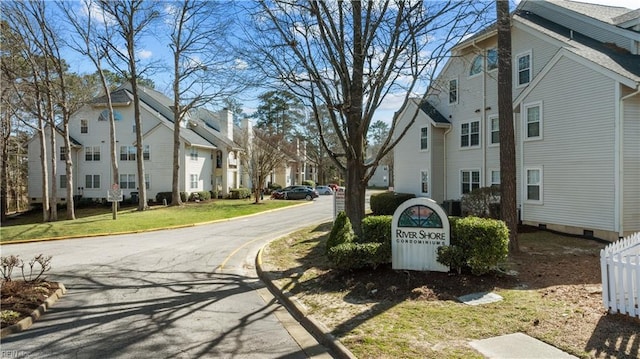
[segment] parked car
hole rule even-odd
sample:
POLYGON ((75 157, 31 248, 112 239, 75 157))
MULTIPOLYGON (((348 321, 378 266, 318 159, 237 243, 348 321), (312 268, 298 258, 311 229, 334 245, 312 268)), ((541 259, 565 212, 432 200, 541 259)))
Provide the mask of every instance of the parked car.
POLYGON ((329 184, 328 187, 330 187, 334 192, 338 190, 339 186, 337 184, 333 183, 329 184))
POLYGON ((334 191, 333 190, 331 187, 327 186, 316 186, 316 188, 315 188, 319 195, 332 195, 334 191))
POLYGON ((286 198, 285 197, 285 193, 292 191, 296 189, 308 189, 313 191, 313 189, 307 186, 299 185, 291 185, 293 186, 288 186, 284 188, 279 189, 272 192, 271 197, 273 199, 288 199, 286 198))
POLYGON ((317 191, 309 188, 305 186, 300 186, 287 191, 283 191, 282 198, 283 199, 295 200, 302 199, 311 200, 319 196, 317 191))

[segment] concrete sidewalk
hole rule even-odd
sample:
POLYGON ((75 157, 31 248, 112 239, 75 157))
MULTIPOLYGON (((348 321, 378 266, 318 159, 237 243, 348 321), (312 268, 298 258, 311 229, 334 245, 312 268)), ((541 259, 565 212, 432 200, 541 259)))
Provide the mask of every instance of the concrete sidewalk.
POLYGON ((545 359, 552 359, 577 358, 562 351, 555 347, 522 333, 514 333, 481 340, 473 341, 469 343, 472 347, 488 358, 497 359, 532 359, 536 358, 545 359))

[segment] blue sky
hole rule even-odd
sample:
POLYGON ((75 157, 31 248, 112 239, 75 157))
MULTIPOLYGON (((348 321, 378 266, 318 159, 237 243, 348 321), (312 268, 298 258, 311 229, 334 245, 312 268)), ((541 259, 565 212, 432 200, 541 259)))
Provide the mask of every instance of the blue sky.
MULTIPOLYGON (((166 60, 170 58, 169 48, 163 44, 167 42, 156 38, 148 37, 140 48, 138 55, 141 60, 146 61, 156 61, 167 62, 166 60)), ((399 107, 402 100, 402 95, 397 98, 390 97, 386 100, 376 114, 374 120, 381 119, 386 121, 390 120, 394 113, 399 107)), ((69 52, 67 58, 71 66, 71 71, 82 73, 90 73, 96 70, 89 61, 79 58, 77 54, 69 52)), ((580 2, 595 3, 613 6, 620 6, 632 9, 638 8, 639 4, 638 0, 583 0, 580 2)), ((259 91, 246 92, 242 96, 238 96, 240 101, 245 105, 244 112, 251 114, 257 105, 256 100, 251 100, 263 91, 259 91)), ((163 74, 164 71, 159 71, 151 77, 155 81, 157 89, 166 93, 170 93, 170 79, 168 75, 163 74)), ((516 5, 521 0, 515 0, 510 7, 514 9, 516 5)))

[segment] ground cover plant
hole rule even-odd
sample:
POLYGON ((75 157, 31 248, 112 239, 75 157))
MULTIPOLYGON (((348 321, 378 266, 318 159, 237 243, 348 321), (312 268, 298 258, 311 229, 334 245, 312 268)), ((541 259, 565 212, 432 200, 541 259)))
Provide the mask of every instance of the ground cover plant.
POLYGON ((608 314, 602 306, 599 252, 604 244, 591 240, 564 236, 523 226, 520 238, 521 254, 510 256, 504 273, 493 272, 480 276, 468 274, 406 271, 393 271, 388 264, 376 268, 346 271, 333 269, 325 254, 325 242, 332 227, 329 222, 273 242, 264 249, 263 264, 265 272, 279 287, 300 299, 312 316, 327 326, 337 338, 359 358, 479 358, 483 357, 468 345, 468 341, 517 332, 522 332, 582 358, 638 358, 640 353, 640 321, 621 315, 608 314), (505 298, 500 302, 479 306, 469 306, 458 301, 457 296, 491 290, 505 298))
POLYGON ((75 237, 82 237, 100 234, 113 234, 149 230, 174 226, 181 226, 241 216, 284 207, 297 204, 295 202, 279 201, 266 201, 257 206, 250 200, 216 200, 195 203, 190 202, 178 207, 155 206, 147 211, 137 211, 135 207, 125 207, 119 211, 117 219, 113 221, 111 208, 102 206, 78 209, 76 213, 77 219, 72 221, 64 220, 53 222, 42 223, 42 214, 38 211, 21 215, 3 222, 0 231, 0 239, 1 243, 19 240, 25 240, 51 238, 64 236, 75 237))

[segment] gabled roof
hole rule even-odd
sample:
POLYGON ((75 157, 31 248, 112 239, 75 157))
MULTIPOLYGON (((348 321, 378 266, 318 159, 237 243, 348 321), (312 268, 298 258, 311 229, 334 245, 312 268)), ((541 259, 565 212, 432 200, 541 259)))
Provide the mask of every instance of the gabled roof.
POLYGON ((424 101, 420 104, 419 108, 425 113, 437 124, 449 125, 452 123, 444 117, 434 106, 427 101, 424 101))
POLYGON ((598 4, 594 4, 565 0, 545 0, 548 2, 571 11, 581 14, 612 25, 617 25, 617 21, 614 19, 629 14, 632 10, 622 7, 613 6, 598 4))
MULTIPOLYGON (((123 88, 119 88, 112 92, 111 93, 111 101, 114 106, 121 105, 128 105, 131 103, 132 99, 131 95, 123 88)), ((95 105, 107 105, 107 99, 106 95, 102 95, 104 96, 97 97, 90 101, 90 104, 95 105)))
POLYGON ((572 32, 570 29, 529 12, 517 12, 514 19, 530 27, 563 43, 565 49, 594 63, 612 71, 635 82, 640 82, 640 55, 633 55, 624 50, 609 44, 605 44, 576 32, 572 32))

